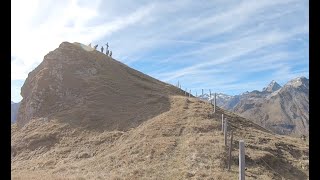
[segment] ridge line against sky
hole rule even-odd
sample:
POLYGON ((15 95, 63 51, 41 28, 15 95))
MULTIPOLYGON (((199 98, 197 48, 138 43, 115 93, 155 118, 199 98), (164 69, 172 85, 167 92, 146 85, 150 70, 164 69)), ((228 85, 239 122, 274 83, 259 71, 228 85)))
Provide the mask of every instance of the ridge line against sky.
POLYGON ((15 102, 21 101, 20 90, 29 72, 41 63, 45 55, 59 46, 62 41, 98 44, 104 44, 108 41, 114 58, 140 71, 158 79, 172 84, 181 83, 183 89, 187 88, 200 92, 202 88, 233 95, 247 91, 260 90, 268 84, 271 80, 275 80, 281 85, 293 78, 300 76, 309 77, 309 1, 303 0, 281 0, 277 1, 263 0, 245 0, 241 1, 235 0, 190 1, 192 0, 150 1, 142 0, 133 2, 128 0, 106 2, 99 0, 86 1, 82 0, 59 1, 47 0, 34 0, 26 1, 12 0, 11 8, 11 73, 11 99, 15 102), (21 46, 21 42, 28 42, 27 46, 21 46))

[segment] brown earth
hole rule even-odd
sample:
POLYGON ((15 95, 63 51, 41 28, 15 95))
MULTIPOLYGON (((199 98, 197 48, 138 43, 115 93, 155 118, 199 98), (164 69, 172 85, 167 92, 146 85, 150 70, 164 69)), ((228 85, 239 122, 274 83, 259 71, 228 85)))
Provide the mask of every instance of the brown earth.
POLYGON ((216 114, 212 114, 212 105, 193 97, 185 97, 183 91, 173 86, 159 81, 132 69, 125 65, 96 51, 86 51, 78 44, 62 43, 59 48, 47 55, 42 63, 33 71, 29 75, 22 89, 23 100, 20 106, 17 124, 11 125, 11 171, 12 179, 238 179, 238 140, 245 139, 246 155, 246 179, 309 179, 309 153, 308 142, 297 138, 276 135, 254 123, 222 109, 218 108, 216 114), (222 112, 228 120, 230 129, 234 131, 234 138, 231 171, 227 171, 227 152, 221 131, 221 118, 222 112))
POLYGON ((117 130, 124 130, 137 126, 142 122, 164 112, 169 110, 170 106, 169 99, 169 95, 183 95, 183 91, 173 86, 155 79, 131 68, 123 64, 100 52, 94 50, 90 51, 85 50, 81 44, 64 42, 59 47, 45 56, 43 62, 34 70, 30 72, 21 90, 22 99, 17 118, 17 125, 21 128, 32 119, 42 117, 50 119, 58 119, 68 123, 73 126, 91 126, 89 128, 99 131, 119 129, 117 130))
POLYGON ((12 129, 12 175, 13 179, 62 179, 201 179, 237 179, 238 173, 238 141, 241 139, 245 140, 246 162, 246 179, 307 179, 309 175, 308 170, 309 159, 308 142, 295 138, 277 135, 271 133, 248 120, 219 109, 216 115, 211 116, 212 106, 195 98, 188 98, 180 96, 174 96, 170 98, 170 110, 148 120, 137 127, 126 131, 108 131, 100 132, 89 130, 84 127, 73 127, 68 123, 62 123, 58 120, 52 120, 48 122, 42 119, 33 120, 20 130, 13 124, 12 129), (227 152, 224 145, 223 136, 221 132, 221 112, 227 118, 234 133, 234 148, 232 154, 232 167, 230 172, 226 171, 227 161, 227 152))

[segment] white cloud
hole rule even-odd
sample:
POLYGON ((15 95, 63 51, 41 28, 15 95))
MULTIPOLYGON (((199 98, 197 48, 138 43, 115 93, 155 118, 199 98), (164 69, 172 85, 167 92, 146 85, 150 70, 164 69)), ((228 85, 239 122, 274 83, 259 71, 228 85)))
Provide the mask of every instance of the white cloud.
POLYGON ((41 62, 45 54, 57 48, 61 42, 65 41, 74 42, 80 42, 86 44, 99 41, 103 37, 109 36, 113 33, 136 23, 149 14, 154 6, 152 5, 143 6, 129 14, 119 16, 110 22, 101 22, 94 26, 86 26, 90 21, 94 21, 99 15, 97 8, 100 4, 100 1, 90 1, 90 7, 80 6, 78 1, 74 0, 59 4, 55 6, 55 10, 50 8, 46 11, 40 10, 45 7, 35 6, 35 3, 39 5, 39 1, 33 1, 31 6, 27 3, 20 4, 22 3, 16 0, 12 4, 12 36, 11 40, 12 50, 12 56, 16 57, 12 61, 12 71, 11 78, 12 80, 25 79, 28 72, 41 62), (41 24, 34 24, 32 19, 42 19, 41 24), (32 6, 34 8, 27 9, 32 6))
MULTIPOLYGON (((140 64, 140 70, 164 81, 185 81, 188 87, 195 87, 201 84, 206 87, 219 85, 220 89, 237 89, 246 88, 248 76, 263 71, 273 72, 271 77, 275 79, 279 74, 283 80, 299 73, 305 73, 309 70, 305 66, 308 56, 301 55, 308 47, 308 1, 292 0, 271 1, 265 0, 226 1, 222 0, 206 1, 202 3, 189 0, 182 1, 178 0, 148 1, 142 0, 138 2, 113 0, 107 1, 95 0, 89 1, 77 0, 65 1, 33 0, 28 2, 13 0, 12 5, 12 62, 12 79, 25 79, 28 72, 41 62, 45 54, 55 49, 63 41, 99 44, 108 42, 114 53, 115 58, 130 65, 140 64), (303 46, 303 50, 294 54, 290 46, 303 46), (295 63, 289 58, 301 56, 301 62, 295 63), (226 76, 223 81, 210 81, 211 78, 226 76), (158 68, 151 71, 150 66, 158 68), (300 64, 305 68, 296 68, 300 64)), ((253 87, 263 84, 253 80, 253 87)))

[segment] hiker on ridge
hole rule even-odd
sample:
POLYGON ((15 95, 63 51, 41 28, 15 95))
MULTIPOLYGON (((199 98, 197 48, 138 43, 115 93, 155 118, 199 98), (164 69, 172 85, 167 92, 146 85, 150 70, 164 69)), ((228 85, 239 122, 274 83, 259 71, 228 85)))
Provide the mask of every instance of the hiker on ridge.
POLYGON ((109 50, 107 48, 106 50, 106 54, 108 57, 109 53, 109 50))
POLYGON ((102 45, 101 50, 102 54, 104 49, 102 45))
POLYGON ((98 46, 98 44, 94 46, 95 51, 96 50, 98 46))
POLYGON ((110 57, 112 57, 112 51, 110 51, 110 57))
POLYGON ((108 47, 106 48, 107 50, 109 46, 107 42, 106 46, 108 47))

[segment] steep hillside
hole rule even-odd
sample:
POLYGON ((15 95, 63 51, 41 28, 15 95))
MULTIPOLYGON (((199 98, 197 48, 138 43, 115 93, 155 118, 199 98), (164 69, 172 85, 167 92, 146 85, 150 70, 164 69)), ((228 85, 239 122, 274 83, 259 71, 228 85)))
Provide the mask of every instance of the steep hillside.
POLYGON ((62 123, 58 120, 46 121, 42 119, 35 119, 19 130, 13 124, 12 129, 12 173, 13 179, 55 179, 59 178, 80 179, 238 179, 238 141, 244 138, 246 149, 246 179, 308 179, 309 156, 308 143, 300 139, 277 135, 271 133, 248 120, 218 108, 216 114, 212 116, 212 106, 208 103, 199 100, 195 98, 188 98, 180 96, 171 96, 170 101, 171 109, 148 120, 138 126, 127 131, 108 131, 100 132, 89 130, 84 127, 74 127, 67 123, 62 123), (231 171, 227 171, 227 150, 224 145, 223 136, 221 132, 221 113, 224 113, 230 124, 230 130, 234 130, 234 148, 232 154, 232 164, 231 171))
POLYGON ((159 81, 132 69, 105 55, 86 46, 77 43, 73 44, 65 42, 61 44, 59 48, 45 56, 44 60, 35 70, 31 72, 22 88, 23 99, 20 106, 17 122, 11 126, 11 171, 12 179, 189 179, 238 179, 238 140, 243 139, 246 145, 246 179, 308 179, 309 160, 308 139, 305 141, 298 138, 287 137, 274 134, 251 121, 219 108, 212 114, 213 108, 211 104, 192 97, 185 96, 183 91, 175 87, 159 81), (231 171, 226 171, 227 161, 227 151, 221 131, 221 118, 222 114, 227 118, 230 130, 234 132, 233 154, 231 171))
POLYGON ((17 119, 18 127, 22 127, 32 119, 41 117, 51 119, 55 118, 67 121, 74 126, 89 126, 94 129, 124 130, 138 125, 142 122, 170 109, 169 95, 173 95, 184 94, 183 91, 171 85, 164 83, 135 70, 121 63, 102 53, 83 45, 77 43, 73 44, 64 41, 59 47, 45 56, 43 62, 29 74, 22 88, 21 94, 23 98, 20 107, 17 119))

